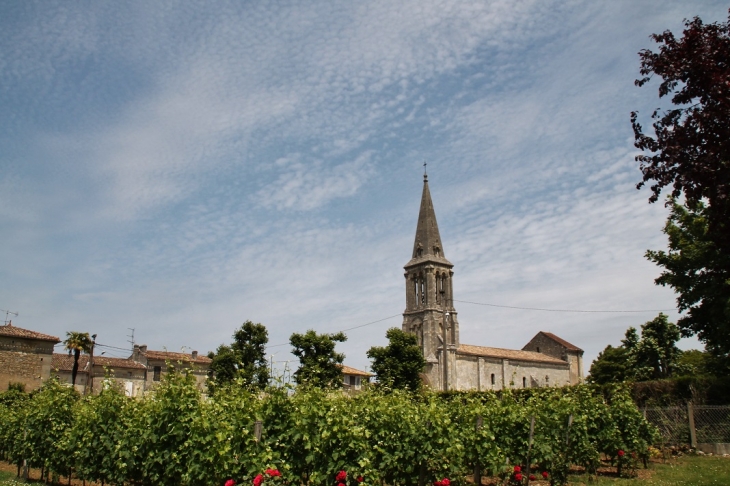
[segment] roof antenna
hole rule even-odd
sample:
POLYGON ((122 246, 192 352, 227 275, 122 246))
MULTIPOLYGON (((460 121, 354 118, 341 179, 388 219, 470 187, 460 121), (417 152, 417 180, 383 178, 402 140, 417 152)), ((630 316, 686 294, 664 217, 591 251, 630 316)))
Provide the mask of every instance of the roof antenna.
POLYGON ((424 165, 424 182, 426 182, 428 177, 427 174, 427 162, 424 162, 423 167, 424 165))

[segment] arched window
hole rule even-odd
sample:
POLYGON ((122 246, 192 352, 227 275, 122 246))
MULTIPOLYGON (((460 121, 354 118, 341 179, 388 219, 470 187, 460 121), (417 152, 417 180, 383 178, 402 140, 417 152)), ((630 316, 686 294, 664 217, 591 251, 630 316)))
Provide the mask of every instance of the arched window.
POLYGON ((540 346, 536 347, 536 350, 539 354, 540 352, 540 347, 538 347, 540 346))
POLYGON ((524 376, 522 380, 523 382, 523 388, 526 388, 527 386, 526 376, 525 378, 524 376))
POLYGON ((545 377, 545 381, 546 385, 549 385, 549 377, 547 374, 545 377))
POLYGON ((491 375, 491 385, 495 385, 495 375, 493 372, 491 375))

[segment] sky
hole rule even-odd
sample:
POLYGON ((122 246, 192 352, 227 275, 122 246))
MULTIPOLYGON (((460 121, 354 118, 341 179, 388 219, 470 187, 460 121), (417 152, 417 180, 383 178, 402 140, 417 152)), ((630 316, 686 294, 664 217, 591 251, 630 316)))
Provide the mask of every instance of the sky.
MULTIPOLYGON (((345 329, 349 340, 336 346, 350 367, 368 369, 367 349, 387 344, 386 329, 401 326, 405 300, 403 268, 411 256, 426 163, 445 256, 454 264, 454 291, 462 344, 521 349, 538 331, 550 331, 585 350, 585 368, 607 344, 618 345, 628 326, 638 327, 663 310, 675 321, 675 294, 653 282, 661 270, 643 257, 646 250, 667 248, 662 228, 668 213, 662 203, 648 204, 649 190, 634 187, 641 180, 629 117, 634 109, 647 127, 651 111, 662 106, 655 81, 638 89, 639 50, 657 46, 648 36, 668 29, 680 33, 683 19, 699 16, 707 23, 728 20, 727 2, 658 0, 597 2, 585 0, 220 2, 116 2, 4 0, 0 8, 0 306, 14 325, 64 338, 67 331, 95 333, 104 355, 126 357, 132 341, 157 349, 205 353, 231 341, 231 335, 246 319, 266 325, 269 335, 268 355, 278 369, 297 367, 287 341, 293 332, 334 333, 345 329), (509 307, 604 311, 623 312, 550 312, 509 307)), ((702 347, 692 338, 680 342, 683 349, 702 347)))

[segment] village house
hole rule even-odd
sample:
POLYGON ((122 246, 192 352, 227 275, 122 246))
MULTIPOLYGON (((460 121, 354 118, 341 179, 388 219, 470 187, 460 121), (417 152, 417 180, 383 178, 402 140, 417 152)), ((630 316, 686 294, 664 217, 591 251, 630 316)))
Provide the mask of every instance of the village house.
POLYGON ((199 355, 197 351, 193 351, 189 354, 183 353, 163 351, 156 351, 148 350, 146 345, 134 345, 133 353, 129 359, 143 365, 146 369, 145 390, 153 389, 170 368, 181 369, 189 369, 194 377, 199 390, 204 390, 211 371, 210 367, 212 360, 206 356, 199 355))
POLYGON ((61 340, 57 337, 21 328, 14 326, 10 323, 0 326, 0 392, 7 390, 10 384, 19 384, 25 387, 26 392, 37 389, 50 378, 51 372, 53 348, 61 340))
POLYGON ((430 193, 427 176, 424 175, 423 191, 411 260, 404 266, 405 272, 406 307, 403 313, 403 331, 415 334, 427 363, 422 376, 425 385, 442 390, 497 390, 509 387, 521 388, 577 384, 583 380, 582 350, 550 332, 540 332, 521 350, 516 350, 464 344, 460 342, 459 325, 453 292, 454 265, 445 257, 430 193))
MULTIPOLYGON (((105 378, 109 378, 129 397, 136 397, 142 395, 145 390, 145 384, 146 368, 143 364, 127 359, 98 356, 93 356, 93 370, 90 374, 90 355, 83 354, 79 356, 78 370, 75 385, 76 390, 80 393, 89 393, 98 394, 104 385, 105 378)), ((74 359, 73 354, 63 354, 55 353, 52 358, 52 373, 58 378, 61 383, 71 384, 74 359)))
POLYGON ((344 389, 349 390, 361 390, 362 386, 370 382, 370 378, 374 375, 373 374, 350 367, 349 366, 341 365, 344 389))

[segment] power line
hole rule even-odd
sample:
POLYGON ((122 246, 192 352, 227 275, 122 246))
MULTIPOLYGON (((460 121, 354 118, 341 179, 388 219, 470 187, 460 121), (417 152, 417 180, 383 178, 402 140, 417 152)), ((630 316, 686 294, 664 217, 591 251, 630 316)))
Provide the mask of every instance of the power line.
POLYGON ((676 309, 653 309, 631 310, 587 310, 565 309, 551 309, 530 307, 512 306, 484 303, 469 301, 464 301, 453 299, 453 302, 465 303, 470 304, 493 307, 513 309, 538 311, 553 312, 582 313, 640 313, 673 311, 676 309))
POLYGON ((96 346, 108 348, 120 350, 128 352, 130 352, 133 351, 128 348, 122 348, 108 345, 97 343, 94 345, 96 346))
MULTIPOLYGON (((338 332, 344 332, 356 329, 367 326, 397 317, 403 315, 401 313, 393 315, 373 321, 364 324, 358 325, 338 332)), ((287 342, 288 343, 284 343, 273 345, 267 346, 267 348, 279 347, 291 344, 287 342)))

